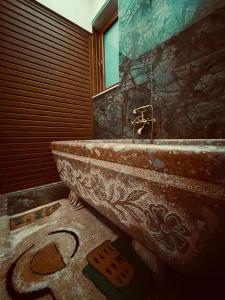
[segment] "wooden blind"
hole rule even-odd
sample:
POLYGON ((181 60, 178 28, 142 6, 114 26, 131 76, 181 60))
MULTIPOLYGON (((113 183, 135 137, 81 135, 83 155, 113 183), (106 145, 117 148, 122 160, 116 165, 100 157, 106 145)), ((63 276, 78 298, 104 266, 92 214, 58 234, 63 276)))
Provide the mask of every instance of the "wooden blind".
POLYGON ((58 140, 88 139, 92 137, 91 74, 91 41, 91 34, 35 1, 29 0, 0 0, 0 91, 1 115, 0 121, 1 147, 0 171, 1 193, 13 191, 53 182, 59 179, 50 148, 50 141, 58 140))

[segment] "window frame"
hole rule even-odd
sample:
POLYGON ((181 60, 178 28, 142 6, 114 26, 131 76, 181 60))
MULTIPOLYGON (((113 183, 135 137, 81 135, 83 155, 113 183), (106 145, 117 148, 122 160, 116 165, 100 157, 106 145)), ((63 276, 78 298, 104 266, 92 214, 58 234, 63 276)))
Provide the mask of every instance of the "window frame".
POLYGON ((105 90, 109 89, 118 84, 118 82, 117 82, 110 86, 106 88, 106 77, 105 73, 106 68, 105 63, 105 54, 104 39, 104 35, 107 30, 109 30, 109 29, 114 23, 118 21, 118 12, 117 12, 115 13, 114 13, 110 20, 107 22, 101 30, 100 32, 101 36, 102 50, 102 61, 103 67, 102 65, 103 71, 102 70, 103 82, 103 89, 105 90))
POLYGON ((116 12, 112 14, 111 18, 104 24, 100 30, 95 30, 93 27, 93 34, 92 45, 93 51, 92 58, 93 64, 92 62, 93 74, 93 95, 95 95, 99 93, 107 91, 108 89, 112 89, 114 86, 118 86, 119 81, 112 85, 106 88, 105 66, 105 59, 104 55, 105 51, 104 44, 104 34, 117 20, 118 22, 118 11, 116 11, 116 12), (98 68, 95 71, 94 68, 98 68))

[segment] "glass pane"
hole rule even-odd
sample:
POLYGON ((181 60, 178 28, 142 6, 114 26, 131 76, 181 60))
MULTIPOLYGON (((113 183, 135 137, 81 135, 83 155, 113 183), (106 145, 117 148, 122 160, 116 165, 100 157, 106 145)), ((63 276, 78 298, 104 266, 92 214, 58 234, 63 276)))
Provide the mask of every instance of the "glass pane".
POLYGON ((106 88, 110 87, 111 86, 119 81, 119 30, 118 21, 116 21, 104 34, 104 41, 105 61, 105 80, 106 88))

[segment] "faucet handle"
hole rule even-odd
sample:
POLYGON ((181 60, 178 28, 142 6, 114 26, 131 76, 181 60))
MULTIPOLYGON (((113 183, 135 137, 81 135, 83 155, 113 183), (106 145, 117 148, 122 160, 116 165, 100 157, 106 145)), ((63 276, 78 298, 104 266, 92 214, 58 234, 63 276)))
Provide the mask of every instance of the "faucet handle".
POLYGON ((146 112, 148 108, 149 108, 153 109, 152 105, 145 105, 147 106, 142 106, 137 108, 133 110, 133 113, 136 114, 138 112, 142 113, 146 112))

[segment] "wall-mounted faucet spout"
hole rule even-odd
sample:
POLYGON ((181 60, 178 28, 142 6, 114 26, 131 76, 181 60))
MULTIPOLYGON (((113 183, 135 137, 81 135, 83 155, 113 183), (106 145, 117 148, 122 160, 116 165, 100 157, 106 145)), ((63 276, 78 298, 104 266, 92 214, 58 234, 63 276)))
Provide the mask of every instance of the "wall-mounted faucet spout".
POLYGON ((138 129, 137 132, 140 136, 141 135, 143 128, 144 130, 145 125, 144 125, 138 129))

